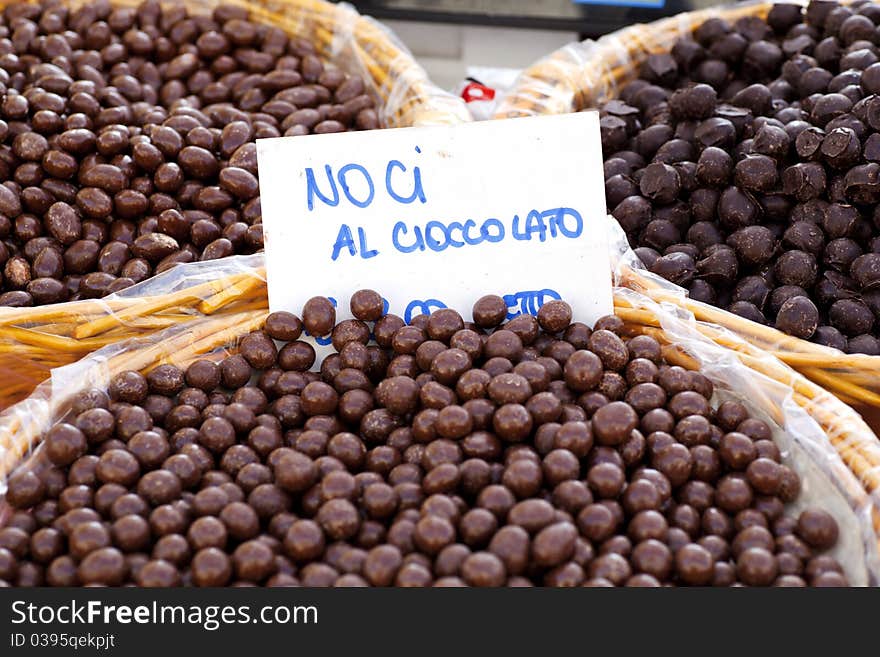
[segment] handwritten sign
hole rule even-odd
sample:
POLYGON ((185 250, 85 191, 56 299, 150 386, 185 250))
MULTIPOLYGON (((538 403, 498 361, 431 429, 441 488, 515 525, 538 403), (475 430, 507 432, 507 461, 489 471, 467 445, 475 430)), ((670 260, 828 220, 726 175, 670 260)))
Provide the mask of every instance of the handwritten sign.
POLYGON ((535 312, 548 300, 563 298, 572 305, 575 318, 592 324, 597 318, 612 311, 610 269, 605 232, 601 229, 605 209, 602 162, 598 115, 589 113, 468 124, 454 127, 412 128, 257 140, 270 309, 300 312, 305 301, 316 294, 333 298, 339 319, 350 317, 349 298, 357 290, 370 287, 384 295, 389 311, 405 318, 448 306, 468 315, 473 303, 484 294, 501 294, 508 303, 508 317, 535 312))

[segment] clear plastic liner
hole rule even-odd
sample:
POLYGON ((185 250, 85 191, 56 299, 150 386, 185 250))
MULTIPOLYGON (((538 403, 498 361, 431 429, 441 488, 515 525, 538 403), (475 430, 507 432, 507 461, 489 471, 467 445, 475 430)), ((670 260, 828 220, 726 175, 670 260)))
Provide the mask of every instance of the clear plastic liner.
MULTIPOLYGON (((880 476, 880 443, 863 421, 850 408, 768 354, 758 350, 723 329, 697 321, 686 309, 672 302, 655 300, 629 287, 634 257, 612 218, 604 222, 614 232, 614 262, 618 282, 629 286, 615 288, 615 308, 631 334, 646 333, 662 341, 668 361, 702 371, 716 386, 716 402, 737 398, 770 423, 785 460, 803 476, 803 494, 798 504, 824 507, 834 514, 841 526, 841 539, 835 555, 844 563, 850 581, 856 584, 880 584, 880 554, 877 547, 880 528, 880 492, 868 484, 880 476)), ((0 413, 0 492, 4 489, 6 476, 16 467, 41 467, 39 440, 47 428, 65 416, 72 394, 91 387, 105 388, 113 374, 130 369, 146 371, 164 362, 184 366, 208 353, 220 357, 235 350, 239 339, 262 325, 268 312, 261 255, 176 268, 166 277, 147 283, 144 288, 155 294, 145 304, 164 297, 154 293, 173 288, 173 295, 185 295, 193 289, 213 283, 224 290, 212 296, 193 295, 205 301, 221 294, 230 302, 211 313, 194 313, 193 319, 159 331, 145 331, 136 337, 104 347, 76 362, 57 368, 27 399, 0 413), (229 267, 233 269, 224 278, 208 280, 229 267)), ((107 299, 108 306, 120 299, 107 299)))
POLYGON ((0 308, 0 405, 0 409, 24 398, 56 368, 71 363, 103 347, 178 325, 186 325, 199 318, 246 309, 254 304, 265 305, 265 279, 262 254, 238 256, 204 262, 182 264, 113 295, 97 300, 85 300, 35 308, 0 308))

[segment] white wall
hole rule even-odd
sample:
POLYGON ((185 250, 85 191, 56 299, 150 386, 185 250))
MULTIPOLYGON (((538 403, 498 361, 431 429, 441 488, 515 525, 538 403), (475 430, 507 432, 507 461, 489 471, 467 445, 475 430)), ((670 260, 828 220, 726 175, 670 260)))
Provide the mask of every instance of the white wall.
POLYGON ((446 24, 389 20, 383 20, 401 39, 414 54, 416 58, 427 71, 434 82, 446 89, 454 89, 466 75, 466 66, 522 68, 563 45, 577 39, 577 34, 572 32, 493 27, 452 25, 446 24))

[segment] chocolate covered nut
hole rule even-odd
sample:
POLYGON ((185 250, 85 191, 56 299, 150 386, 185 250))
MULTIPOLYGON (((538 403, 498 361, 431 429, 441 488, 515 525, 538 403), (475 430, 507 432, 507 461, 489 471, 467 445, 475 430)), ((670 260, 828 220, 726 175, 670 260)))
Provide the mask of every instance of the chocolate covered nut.
POLYGON ((160 365, 147 374, 146 378, 151 392, 166 396, 171 396, 178 392, 183 388, 185 381, 184 373, 178 368, 172 365, 160 365))
POLYGON ((261 332, 256 332, 250 334, 243 339, 241 345, 241 355, 247 360, 250 365, 256 369, 267 369, 273 365, 278 354, 277 348, 269 336, 261 332))
POLYGON ((136 372, 129 371, 116 375, 111 379, 108 391, 111 399, 132 404, 139 403, 145 399, 149 390, 147 381, 142 375, 136 372))
POLYGON ((625 441, 638 424, 638 416, 631 406, 623 402, 613 402, 599 408, 594 415, 591 422, 594 434, 599 444, 608 445, 618 445, 625 441))
POLYGON ((818 310, 813 302, 804 296, 796 296, 784 302, 777 313, 776 324, 778 328, 793 336, 808 339, 815 333, 819 320, 818 310))
POLYGON ((295 315, 291 313, 282 311, 273 313, 266 318, 265 332, 273 339, 288 342, 293 341, 298 339, 302 333, 303 327, 302 321, 295 315))
POLYGON ((562 301, 554 300, 543 305, 538 312, 537 318, 541 328, 550 333, 558 333, 565 329, 571 322, 571 308, 566 302, 562 301))
POLYGON ((506 578, 506 571, 503 563, 497 556, 489 552, 478 552, 468 556, 461 565, 461 573, 464 580, 472 586, 489 587, 502 585, 506 578))
POLYGON ((111 586, 118 586, 123 582, 127 569, 123 556, 117 549, 110 547, 103 547, 90 553, 81 561, 77 570, 77 577, 82 584, 101 584, 111 586))
POLYGON ((302 317, 304 325, 311 335, 318 336, 328 335, 331 331, 335 322, 336 314, 334 305, 326 297, 312 297, 303 307, 302 317))
POLYGON ((580 350, 573 353, 567 360, 564 366, 564 373, 566 384, 572 389, 579 392, 585 392, 593 389, 599 384, 603 370, 603 364, 599 357, 592 351, 580 350))
POLYGON ((220 385, 221 377, 220 368, 214 362, 207 360, 201 359, 190 364, 185 373, 185 381, 188 386, 202 390, 206 392, 210 392, 220 385))
POLYGON ((494 328, 500 325, 504 321, 507 316, 508 310, 507 306, 502 297, 495 295, 486 295, 477 300, 474 305, 472 311, 473 318, 475 323, 482 328, 494 328))
POLYGON ((548 567, 559 565, 570 557, 573 552, 577 531, 572 523, 563 522, 551 525, 541 530, 533 539, 531 551, 532 561, 539 566, 548 567))
POLYGON ((760 586, 770 585, 774 580, 778 572, 778 566, 771 552, 761 548, 749 548, 742 553, 737 561, 736 575, 746 584, 760 586))
POLYGON ((216 547, 208 547, 197 552, 193 558, 191 569, 193 582, 197 586, 222 586, 227 584, 232 575, 232 565, 228 556, 216 547))
POLYGON ((675 567, 678 574, 685 583, 692 585, 706 585, 712 581, 714 561, 711 554, 702 546, 695 544, 689 544, 679 549, 675 555, 675 567))
POLYGON ((58 466, 64 466, 69 465, 86 452, 87 442, 85 434, 74 426, 64 423, 53 426, 46 435, 45 444, 46 455, 52 463, 58 466))
POLYGON ((834 544, 838 536, 838 529, 836 521, 827 512, 816 510, 808 510, 801 513, 798 519, 796 531, 801 538, 810 545, 818 549, 825 549, 834 544))

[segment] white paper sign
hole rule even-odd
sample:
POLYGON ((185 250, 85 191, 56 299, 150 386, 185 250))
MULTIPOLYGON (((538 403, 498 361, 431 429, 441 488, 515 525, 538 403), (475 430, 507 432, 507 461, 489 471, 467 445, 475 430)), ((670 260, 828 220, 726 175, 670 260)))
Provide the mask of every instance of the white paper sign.
POLYGON ((575 320, 591 323, 613 310, 607 237, 601 228, 605 213, 604 182, 598 114, 587 113, 475 123, 451 127, 414 128, 264 139, 257 142, 270 309, 299 313, 306 300, 320 294, 336 301, 338 319, 349 318, 349 295, 366 287, 380 292, 388 302, 388 311, 406 318, 443 307, 457 308, 467 320, 474 301, 488 293, 506 297, 510 318, 524 312, 535 314, 542 303, 560 297, 571 303, 575 320))

